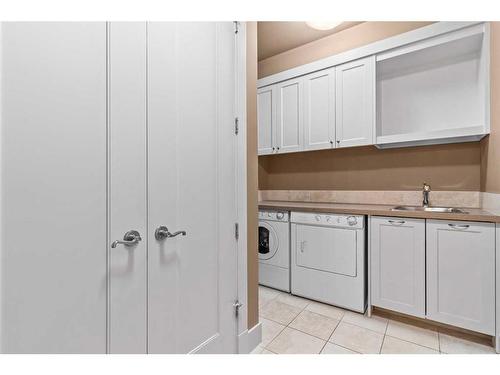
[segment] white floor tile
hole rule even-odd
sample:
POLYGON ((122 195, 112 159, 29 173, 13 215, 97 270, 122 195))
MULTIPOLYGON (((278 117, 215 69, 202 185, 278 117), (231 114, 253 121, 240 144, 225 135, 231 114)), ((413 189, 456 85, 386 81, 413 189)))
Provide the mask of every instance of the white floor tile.
POLYGON ((271 342, 285 327, 285 326, 276 322, 260 317, 260 321, 262 325, 262 341, 261 346, 265 346, 271 342))
POLYGON ((262 345, 262 344, 258 346, 251 352, 249 353, 251 354, 261 354, 264 349, 262 345))
POLYGON ((335 344, 329 343, 328 341, 325 346, 321 352, 321 354, 360 354, 356 352, 340 346, 335 344))
POLYGON ((258 289, 259 299, 259 303, 260 305, 268 302, 271 300, 275 299, 280 293, 281 292, 271 288, 270 288, 259 285, 259 291, 258 289))
POLYGON ((380 333, 361 327, 347 323, 341 321, 331 336, 329 341, 333 343, 355 351, 361 353, 373 354, 381 352, 380 351, 384 335, 380 333))
POLYGON ((276 300, 302 309, 303 309, 312 301, 303 298, 286 293, 280 293, 276 298, 276 300))
POLYGON ((304 310, 290 323, 290 327, 325 340, 328 340, 331 335, 336 327, 338 325, 339 321, 328 317, 305 310, 304 310))
POLYGON ((264 305, 259 314, 264 318, 271 320, 284 325, 287 325, 301 312, 300 308, 283 303, 276 300, 272 300, 264 305))
POLYGON ((343 309, 329 305, 317 302, 311 302, 305 309, 312 312, 332 318, 332 319, 341 320, 345 312, 343 309))
POLYGON ((368 317, 362 314, 350 311, 346 311, 343 317, 342 321, 375 331, 384 334, 386 330, 388 319, 376 316, 368 317))
POLYGON ((293 329, 286 327, 266 348, 275 353, 282 354, 319 354, 325 343, 325 341, 318 338, 293 329))
POLYGON ((272 355, 276 354, 264 348, 259 354, 274 354, 272 355))
POLYGON ((381 351, 382 354, 439 354, 439 351, 434 350, 427 347, 422 346, 409 342, 388 336, 385 336, 381 351))
POLYGON ((464 339, 440 333, 439 332, 440 348, 441 352, 449 354, 491 354, 495 353, 493 347, 488 346, 469 341, 464 339))
POLYGON ((397 338, 414 343, 419 345, 428 347, 435 350, 439 350, 439 342, 438 335, 437 331, 426 329, 403 323, 391 320, 388 325, 386 333, 389 336, 397 338))

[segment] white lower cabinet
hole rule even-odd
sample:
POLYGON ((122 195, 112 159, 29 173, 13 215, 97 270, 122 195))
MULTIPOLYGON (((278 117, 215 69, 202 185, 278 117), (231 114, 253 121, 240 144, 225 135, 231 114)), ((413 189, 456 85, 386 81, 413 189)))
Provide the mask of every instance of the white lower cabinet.
POLYGON ((406 219, 383 217, 371 217, 371 285, 372 305, 420 317, 425 317, 425 219, 406 219))
POLYGON ((491 335, 495 334, 495 226, 491 223, 463 222, 435 220, 427 220, 427 317, 432 320, 491 335))
POLYGON ((371 305, 490 335, 495 335, 495 224, 489 223, 381 217, 370 217, 370 275, 371 305))

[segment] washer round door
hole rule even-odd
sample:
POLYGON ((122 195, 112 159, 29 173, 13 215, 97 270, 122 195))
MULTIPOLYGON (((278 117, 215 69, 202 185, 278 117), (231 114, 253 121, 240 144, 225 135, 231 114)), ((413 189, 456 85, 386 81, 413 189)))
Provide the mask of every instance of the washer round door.
POLYGON ((266 222, 261 221, 259 224, 259 244, 258 248, 259 252, 259 260, 268 260, 272 258, 276 254, 279 247, 279 242, 278 237, 275 230, 272 225, 266 222))

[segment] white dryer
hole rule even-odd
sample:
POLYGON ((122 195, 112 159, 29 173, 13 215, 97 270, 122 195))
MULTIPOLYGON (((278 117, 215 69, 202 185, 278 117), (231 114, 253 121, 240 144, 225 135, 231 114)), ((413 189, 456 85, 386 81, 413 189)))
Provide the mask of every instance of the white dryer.
POLYGON ((285 211, 259 211, 259 242, 258 246, 259 256, 259 284, 282 290, 290 293, 290 230, 289 213, 285 211))

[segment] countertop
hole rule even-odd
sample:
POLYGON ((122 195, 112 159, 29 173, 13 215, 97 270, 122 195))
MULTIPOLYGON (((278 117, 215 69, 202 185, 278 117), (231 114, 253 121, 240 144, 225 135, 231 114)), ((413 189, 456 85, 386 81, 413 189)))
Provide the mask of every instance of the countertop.
POLYGON ((476 208, 463 208, 468 214, 456 213, 446 213, 419 211, 392 211, 393 205, 354 204, 340 203, 321 203, 288 201, 276 201, 267 200, 263 201, 259 201, 259 209, 268 209, 275 210, 279 209, 291 211, 314 212, 332 213, 362 215, 369 215, 413 218, 436 219, 448 220, 488 222, 500 223, 500 216, 484 210, 476 208))

